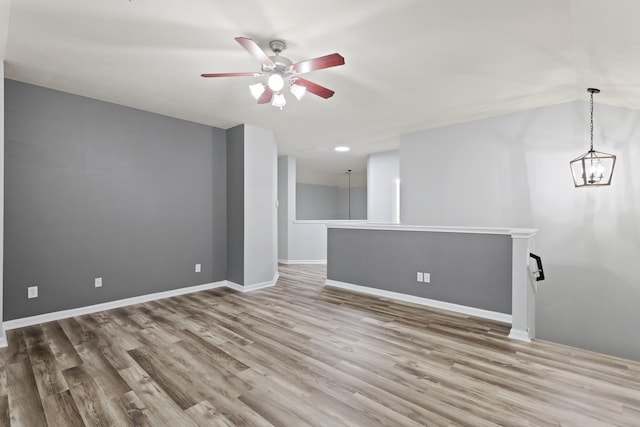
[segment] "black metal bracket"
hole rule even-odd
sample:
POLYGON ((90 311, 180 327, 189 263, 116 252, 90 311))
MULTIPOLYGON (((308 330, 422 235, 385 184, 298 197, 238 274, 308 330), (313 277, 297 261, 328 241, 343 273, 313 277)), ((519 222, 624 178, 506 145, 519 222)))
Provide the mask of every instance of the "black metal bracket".
POLYGON ((536 261, 537 267, 537 271, 533 272, 538 274, 536 278, 534 279, 537 281, 541 281, 545 280, 545 278, 541 257, 533 253, 530 253, 530 257, 534 259, 536 261))

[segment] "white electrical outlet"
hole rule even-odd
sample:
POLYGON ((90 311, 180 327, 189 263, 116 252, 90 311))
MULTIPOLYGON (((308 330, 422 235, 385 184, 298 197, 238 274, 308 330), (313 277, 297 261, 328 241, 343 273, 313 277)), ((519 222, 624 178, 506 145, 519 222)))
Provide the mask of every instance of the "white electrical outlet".
POLYGON ((423 273, 423 282, 426 283, 430 283, 430 273, 425 273, 427 272, 423 273))
POLYGON ((102 287, 102 278, 100 277, 94 279, 94 286, 97 288, 102 287))
POLYGON ((201 264, 195 264, 195 272, 197 273, 201 272, 201 264))
POLYGON ((423 280, 423 273, 421 272, 417 272, 417 280, 418 282, 422 282, 423 280))
POLYGON ((36 286, 30 286, 32 287, 28 287, 28 297, 29 299, 38 297, 38 287, 36 286))

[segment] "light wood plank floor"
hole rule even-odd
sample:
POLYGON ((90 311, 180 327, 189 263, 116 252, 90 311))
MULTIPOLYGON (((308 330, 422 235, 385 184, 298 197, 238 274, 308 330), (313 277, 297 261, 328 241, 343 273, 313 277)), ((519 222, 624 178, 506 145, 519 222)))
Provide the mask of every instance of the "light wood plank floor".
POLYGON ((0 425, 24 426, 139 425, 162 426, 225 426, 229 425, 320 426, 523 425, 640 426, 640 364, 539 341, 528 345, 507 339, 508 325, 324 287, 324 266, 281 266, 281 278, 275 287, 246 294, 219 289, 8 331, 9 347, 0 352, 0 425))

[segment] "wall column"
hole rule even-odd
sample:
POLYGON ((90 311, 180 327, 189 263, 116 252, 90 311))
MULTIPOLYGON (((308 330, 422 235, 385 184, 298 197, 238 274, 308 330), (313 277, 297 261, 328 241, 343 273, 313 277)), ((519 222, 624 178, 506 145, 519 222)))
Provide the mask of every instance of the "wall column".
POLYGON ((272 132, 249 125, 243 124, 227 130, 227 247, 228 255, 227 273, 229 286, 241 291, 247 291, 274 285, 278 277, 277 263, 278 241, 277 231, 278 223, 276 202, 277 194, 277 144, 272 132))
POLYGON ((3 325, 4 319, 3 314, 4 292, 3 279, 4 267, 4 144, 4 61, 9 28, 9 20, 11 0, 0 0, 0 347, 7 346, 6 336, 3 325))
POLYGON ((532 286, 531 277, 529 270, 529 254, 533 247, 533 240, 536 233, 533 232, 529 233, 512 233, 512 327, 510 331, 509 338, 518 340, 528 342, 535 337, 535 293, 532 286))
POLYGON ((4 144, 4 64, 3 60, 0 60, 0 145, 0 319, 3 319, 0 323, 0 347, 3 347, 7 345, 6 336, 3 325, 4 318, 3 315, 3 307, 4 295, 3 290, 4 258, 4 144))

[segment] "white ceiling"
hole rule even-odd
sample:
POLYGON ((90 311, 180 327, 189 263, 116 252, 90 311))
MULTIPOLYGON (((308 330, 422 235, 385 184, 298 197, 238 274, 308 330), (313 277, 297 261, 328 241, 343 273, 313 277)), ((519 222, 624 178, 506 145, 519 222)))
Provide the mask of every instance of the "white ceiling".
POLYGON ((281 154, 299 155, 301 163, 313 168, 322 164, 336 172, 363 170, 366 153, 398 148, 399 134, 589 97, 585 89, 591 85, 602 90, 595 102, 640 109, 640 2, 633 0, 307 0, 162 0, 12 0, 5 58, 5 74, 8 78, 223 128, 246 123, 274 130, 281 154), (335 52, 344 55, 347 65, 310 73, 304 77, 337 91, 328 101, 308 94, 300 103, 289 96, 289 104, 281 111, 269 105, 257 105, 246 88, 256 78, 201 79, 202 72, 259 71, 259 64, 233 40, 237 36, 251 37, 267 51, 270 39, 285 39, 289 48, 283 53, 294 62, 335 52), (352 152, 340 155, 329 149, 337 145, 351 145, 352 152))

